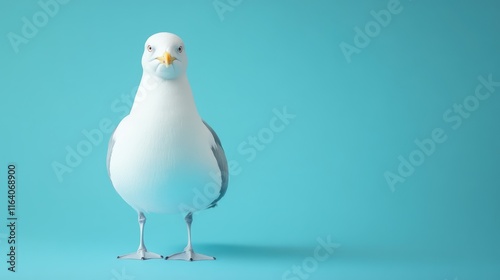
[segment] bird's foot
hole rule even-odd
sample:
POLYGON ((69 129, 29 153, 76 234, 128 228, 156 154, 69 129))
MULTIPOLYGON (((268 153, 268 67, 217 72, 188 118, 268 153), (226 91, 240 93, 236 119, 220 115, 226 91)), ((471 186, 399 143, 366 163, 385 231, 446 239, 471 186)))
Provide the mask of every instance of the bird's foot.
POLYGON ((116 257, 119 259, 129 259, 140 260, 159 259, 163 259, 163 256, 160 255, 152 252, 149 252, 145 249, 138 249, 137 252, 132 253, 116 257))
POLYGON ((214 260, 217 258, 197 253, 196 253, 192 250, 185 250, 185 251, 178 253, 172 255, 165 258, 167 260, 179 260, 190 261, 209 260, 214 260))

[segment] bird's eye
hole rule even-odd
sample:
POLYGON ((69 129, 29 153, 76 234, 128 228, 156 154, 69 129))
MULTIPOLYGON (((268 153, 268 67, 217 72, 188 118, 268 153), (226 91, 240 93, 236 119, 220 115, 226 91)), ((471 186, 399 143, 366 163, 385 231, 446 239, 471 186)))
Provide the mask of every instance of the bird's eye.
POLYGON ((178 48, 178 52, 181 53, 183 52, 183 46, 179 46, 178 48))
POLYGON ((147 45, 147 50, 150 52, 152 52, 153 49, 151 45, 147 45))

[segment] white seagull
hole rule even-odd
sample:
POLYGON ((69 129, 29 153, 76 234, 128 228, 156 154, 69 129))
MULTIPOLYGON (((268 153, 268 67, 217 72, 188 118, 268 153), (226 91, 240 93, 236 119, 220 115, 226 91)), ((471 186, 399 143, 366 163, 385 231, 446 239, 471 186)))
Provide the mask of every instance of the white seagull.
POLYGON ((119 123, 109 142, 107 161, 108 174, 116 191, 129 205, 137 211, 140 231, 140 243, 137 251, 117 258, 140 260, 162 258, 159 254, 147 251, 144 241, 144 227, 146 220, 145 213, 151 212, 160 213, 184 213, 188 234, 188 242, 183 252, 165 258, 191 261, 196 260, 214 260, 215 258, 194 252, 191 243, 191 227, 193 212, 214 207, 225 194, 228 184, 228 170, 227 161, 220 140, 214 131, 198 114, 186 73, 188 62, 183 41, 175 34, 163 32, 152 35, 146 40, 142 59, 143 75, 130 113, 119 123))

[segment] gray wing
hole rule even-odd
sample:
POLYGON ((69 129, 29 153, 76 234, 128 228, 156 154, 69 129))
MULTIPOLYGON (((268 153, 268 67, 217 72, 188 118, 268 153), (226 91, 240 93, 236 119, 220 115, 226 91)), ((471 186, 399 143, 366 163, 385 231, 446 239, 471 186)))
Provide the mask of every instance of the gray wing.
POLYGON ((108 176, 111 177, 110 172, 110 161, 113 149, 115 142, 114 133, 115 135, 116 127, 115 129, 112 134, 112 135, 108 144, 107 158, 106 167, 107 165, 108 176))
POLYGON ((216 146, 212 146, 212 151, 217 162, 220 171, 221 177, 221 189, 218 198, 213 201, 208 208, 216 207, 218 201, 225 195, 228 185, 229 174, 228 171, 228 165, 227 161, 221 142, 219 138, 213 129, 204 121, 203 122, 211 133, 214 138, 216 146))

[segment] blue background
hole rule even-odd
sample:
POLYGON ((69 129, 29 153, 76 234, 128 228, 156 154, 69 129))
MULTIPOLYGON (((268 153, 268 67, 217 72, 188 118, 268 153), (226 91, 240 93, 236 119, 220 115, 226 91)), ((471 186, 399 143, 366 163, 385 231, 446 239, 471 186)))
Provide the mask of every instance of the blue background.
MULTIPOLYGON (((0 173, 6 175, 8 162, 18 164, 18 273, 7 272, 5 226, 0 227, 0 279, 282 279, 283 273, 312 256, 320 238, 330 238, 341 246, 309 275, 311 279, 500 279, 499 163, 500 155, 500 87, 455 130, 442 114, 474 93, 480 75, 500 81, 499 5, 497 1, 401 1, 402 10, 348 62, 339 45, 343 42, 354 45, 355 27, 364 28, 373 18, 369 11, 386 9, 389 1, 232 1, 235 6, 220 17, 211 0, 181 1, 74 1, 59 5, 59 11, 15 52, 7 33, 22 34, 23 16, 31 20, 34 14, 43 10, 36 1, 1 1, 0 12, 1 101, 0 173), (101 120, 110 119, 114 128, 123 116, 112 104, 125 105, 120 96, 133 96, 142 71, 140 61, 145 39, 159 31, 175 32, 184 39, 190 62, 188 74, 200 114, 215 128, 222 140, 229 159, 238 163, 240 172, 231 174, 229 190, 217 208, 197 214, 193 226, 194 249, 219 257, 216 262, 123 261, 114 257, 135 250, 139 240, 136 213, 116 194, 108 178, 105 163, 109 133, 105 133, 81 162, 59 180, 53 169, 53 162, 64 164, 68 146, 73 149, 86 138, 81 131, 97 129, 101 120), (384 175, 387 171, 397 173, 400 154, 406 159, 417 147, 414 140, 429 138, 434 128, 442 128, 448 138, 392 192, 384 175), (237 148, 268 127, 275 110, 285 108, 296 117, 251 159, 237 148)), ((150 214, 146 228, 146 244, 150 250, 166 255, 179 251, 185 246, 186 232, 182 216, 150 214)), ((0 218, 6 222, 6 177, 0 195, 0 218)))

